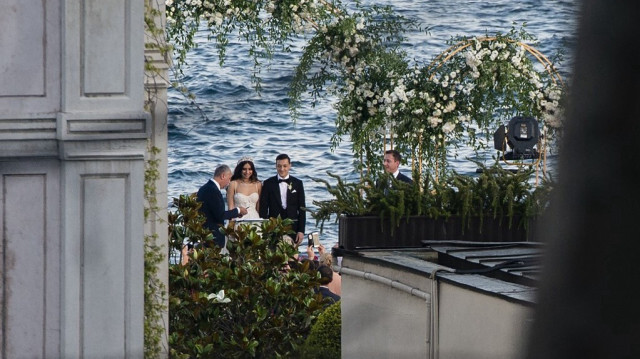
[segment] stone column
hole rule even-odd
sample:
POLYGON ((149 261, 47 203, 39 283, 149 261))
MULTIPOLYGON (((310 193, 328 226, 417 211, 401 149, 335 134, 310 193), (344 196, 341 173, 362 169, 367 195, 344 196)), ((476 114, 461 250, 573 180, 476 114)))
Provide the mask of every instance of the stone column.
MULTIPOLYGON (((167 45, 165 39, 165 10, 164 1, 152 0, 145 0, 147 7, 147 16, 155 18, 154 28, 147 27, 145 34, 145 61, 147 70, 145 73, 146 107, 150 113, 152 122, 150 129, 149 146, 156 148, 160 152, 148 154, 148 159, 157 163, 157 177, 154 183, 155 191, 155 203, 146 203, 150 210, 145 227, 145 235, 152 236, 155 240, 154 244, 160 248, 165 257, 164 261, 158 265, 157 277, 168 292, 168 265, 169 261, 167 209, 168 181, 168 133, 167 122, 168 118, 167 91, 169 86, 168 73, 170 59, 167 45)), ((164 304, 166 309, 162 316, 160 326, 164 326, 164 334, 161 341, 162 350, 161 357, 168 357, 168 295, 165 291, 164 304)))
POLYGON ((150 131, 150 118, 144 111, 144 43, 143 34, 144 2, 125 0, 37 1, 6 0, 0 15, 0 200, 0 345, 2 358, 26 357, 45 358, 143 357, 143 190, 146 141, 150 131))

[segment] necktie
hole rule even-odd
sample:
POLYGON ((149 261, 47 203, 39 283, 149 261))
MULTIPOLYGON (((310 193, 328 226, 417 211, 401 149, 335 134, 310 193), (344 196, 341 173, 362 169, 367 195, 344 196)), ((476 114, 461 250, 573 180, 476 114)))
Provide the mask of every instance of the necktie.
POLYGON ((289 185, 290 181, 289 179, 279 179, 278 181, 279 183, 284 182, 288 183, 289 185))

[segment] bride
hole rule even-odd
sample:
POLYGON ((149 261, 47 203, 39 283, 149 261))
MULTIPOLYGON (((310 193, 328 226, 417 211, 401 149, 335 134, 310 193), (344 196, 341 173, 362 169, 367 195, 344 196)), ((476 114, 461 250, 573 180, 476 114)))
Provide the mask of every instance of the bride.
POLYGON ((243 220, 259 220, 258 204, 260 195, 262 188, 262 184, 258 179, 258 175, 251 157, 242 157, 238 162, 231 179, 231 181, 227 189, 227 200, 229 209, 246 206, 248 213, 240 218, 243 220))

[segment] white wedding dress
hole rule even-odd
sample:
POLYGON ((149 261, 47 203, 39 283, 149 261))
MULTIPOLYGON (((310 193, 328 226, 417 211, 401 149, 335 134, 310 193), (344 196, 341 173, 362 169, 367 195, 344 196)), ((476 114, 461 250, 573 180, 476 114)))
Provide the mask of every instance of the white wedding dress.
POLYGON ((255 192, 249 195, 245 195, 241 193, 234 193, 234 203, 236 207, 246 207, 248 212, 246 215, 242 216, 239 220, 259 220, 260 218, 258 213, 256 209, 256 204, 259 199, 259 193, 255 192))
MULTIPOLYGON (((260 220, 259 214, 256 209, 256 204, 259 199, 259 194, 255 192, 249 195, 245 195, 241 193, 235 193, 233 197, 234 199, 234 204, 236 208, 243 207, 247 208, 248 213, 240 218, 234 218, 235 226, 238 226, 240 224, 251 224, 256 226, 259 231, 261 218, 260 220)), ((229 253, 226 247, 226 242, 230 240, 235 240, 231 237, 227 236, 226 238, 225 245, 220 252, 223 254, 229 253)))

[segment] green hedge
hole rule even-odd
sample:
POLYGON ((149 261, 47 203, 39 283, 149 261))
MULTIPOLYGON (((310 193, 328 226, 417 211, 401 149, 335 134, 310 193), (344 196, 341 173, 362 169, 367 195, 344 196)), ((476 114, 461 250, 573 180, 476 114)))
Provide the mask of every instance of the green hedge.
POLYGON ((335 359, 341 357, 341 311, 340 300, 330 306, 318 316, 317 320, 313 326, 300 354, 301 359, 335 359))
POLYGON ((220 248, 213 244, 210 232, 202 228, 203 218, 198 211, 199 204, 193 196, 183 196, 174 202, 178 209, 169 215, 171 246, 178 251, 187 237, 197 243, 187 265, 173 264, 169 270, 169 342, 171 358, 290 358, 302 345, 315 319, 322 309, 322 297, 312 290, 319 285, 319 275, 306 264, 288 267, 288 263, 297 250, 282 240, 283 234, 291 232, 291 222, 274 219, 264 221, 259 228, 244 224, 237 228, 227 227, 225 232, 237 240, 227 243, 228 255, 220 254, 220 248), (208 247, 201 244, 208 243, 208 247))

